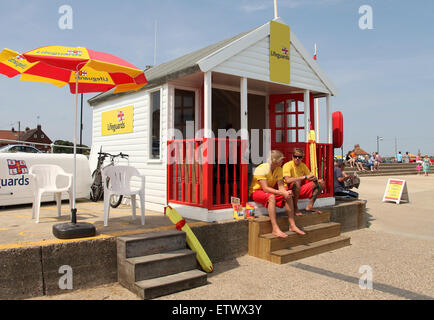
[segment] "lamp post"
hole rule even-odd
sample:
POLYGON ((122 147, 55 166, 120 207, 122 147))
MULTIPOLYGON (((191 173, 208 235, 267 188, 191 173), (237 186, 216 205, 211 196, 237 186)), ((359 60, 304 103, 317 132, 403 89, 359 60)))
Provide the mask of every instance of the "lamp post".
POLYGON ((383 137, 378 136, 376 137, 377 145, 377 154, 379 154, 379 141, 384 139, 383 138, 383 137))

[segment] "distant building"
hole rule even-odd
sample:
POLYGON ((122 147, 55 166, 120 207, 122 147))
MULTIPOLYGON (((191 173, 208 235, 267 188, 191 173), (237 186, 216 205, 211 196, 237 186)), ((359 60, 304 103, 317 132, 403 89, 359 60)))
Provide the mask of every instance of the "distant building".
POLYGON ((17 131, 13 128, 10 130, 0 130, 0 147, 12 144, 18 144, 21 142, 28 142, 24 144, 29 144, 44 152, 48 152, 51 151, 51 147, 47 145, 38 145, 32 143, 38 143, 51 144, 52 140, 41 130, 41 125, 37 125, 37 128, 34 129, 26 128, 25 131, 17 131), (6 140, 15 140, 19 142, 5 141, 6 140))
POLYGON ((365 151, 365 150, 361 148, 359 144, 357 144, 355 145, 353 150, 356 155, 358 156, 362 155, 361 156, 369 155, 369 153, 365 151))

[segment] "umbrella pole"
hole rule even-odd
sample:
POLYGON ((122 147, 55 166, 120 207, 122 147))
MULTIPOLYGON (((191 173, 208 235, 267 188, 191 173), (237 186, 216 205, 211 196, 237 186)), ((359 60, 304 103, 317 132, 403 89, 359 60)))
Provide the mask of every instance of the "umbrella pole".
POLYGON ((73 154, 74 152, 73 159, 73 191, 71 215, 71 222, 76 224, 76 176, 77 178, 76 171, 76 152, 77 130, 77 125, 78 93, 78 71, 76 71, 75 74, 76 83, 75 98, 74 124, 74 131, 73 138, 74 136, 73 145, 73 154))
POLYGON ((84 222, 77 223, 76 212, 77 214, 76 203, 76 143, 77 137, 76 130, 77 126, 78 84, 78 71, 75 72, 76 81, 75 104, 74 129, 74 140, 73 175, 73 181, 72 185, 73 191, 71 210, 71 222, 69 223, 58 224, 53 226, 53 233, 57 238, 62 239, 72 239, 77 238, 90 237, 95 236, 96 232, 95 226, 93 224, 84 222))

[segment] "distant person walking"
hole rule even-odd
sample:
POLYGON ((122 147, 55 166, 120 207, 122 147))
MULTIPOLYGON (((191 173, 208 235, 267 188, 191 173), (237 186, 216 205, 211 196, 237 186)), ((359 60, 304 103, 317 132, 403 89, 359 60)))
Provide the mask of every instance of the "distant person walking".
POLYGON ((416 167, 417 170, 417 174, 420 175, 421 173, 422 168, 422 164, 420 163, 418 163, 416 167))
POLYGON ((427 154, 426 156, 425 154, 425 156, 423 160, 423 170, 425 174, 425 176, 429 176, 428 175, 430 171, 430 165, 431 167, 430 159, 427 154))
POLYGON ((422 160, 420 152, 419 151, 416 157, 416 163, 418 163, 422 164, 423 162, 423 160, 422 160))
POLYGON ((402 163, 402 157, 403 157, 401 153, 401 152, 400 150, 396 156, 396 159, 397 163, 402 163))

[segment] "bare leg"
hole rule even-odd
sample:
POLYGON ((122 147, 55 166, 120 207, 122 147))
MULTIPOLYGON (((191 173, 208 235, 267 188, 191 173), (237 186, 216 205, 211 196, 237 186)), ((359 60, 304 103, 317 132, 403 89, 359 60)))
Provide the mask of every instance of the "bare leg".
POLYGON ((293 198, 293 206, 295 214, 295 215, 299 216, 303 215, 298 208, 297 203, 298 205, 298 200, 300 192, 300 188, 301 188, 300 184, 302 184, 298 181, 292 184, 293 198))
POLYGON ((313 187, 312 197, 309 201, 306 207, 306 211, 316 212, 319 214, 323 213, 321 212, 323 211, 314 208, 314 203, 316 200, 319 194, 321 194, 323 187, 324 189, 324 184, 323 180, 319 180, 321 181, 314 182, 313 187))
POLYGON ((301 235, 305 235, 306 233, 301 230, 296 226, 294 217, 293 202, 292 198, 288 199, 285 205, 286 212, 288 216, 289 224, 289 231, 294 232, 301 235))
POLYGON ((277 223, 276 214, 276 205, 275 196, 271 195, 268 200, 268 211, 272 226, 272 234, 278 237, 285 238, 289 236, 286 233, 282 232, 277 223))

